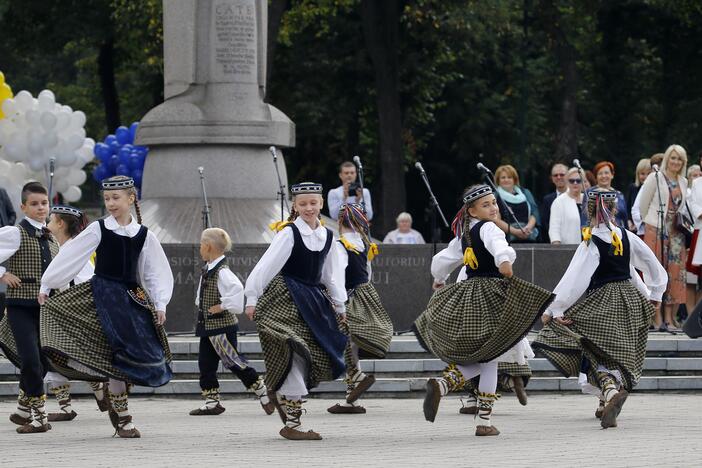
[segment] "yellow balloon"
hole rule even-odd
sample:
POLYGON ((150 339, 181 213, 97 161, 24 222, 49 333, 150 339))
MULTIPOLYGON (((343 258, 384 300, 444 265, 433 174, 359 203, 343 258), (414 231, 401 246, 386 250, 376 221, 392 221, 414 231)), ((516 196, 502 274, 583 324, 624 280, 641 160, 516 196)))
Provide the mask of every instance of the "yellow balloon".
POLYGON ((6 82, 5 84, 5 79, 4 74, 0 70, 0 119, 3 119, 5 116, 2 110, 2 104, 5 100, 13 97, 12 89, 6 82))

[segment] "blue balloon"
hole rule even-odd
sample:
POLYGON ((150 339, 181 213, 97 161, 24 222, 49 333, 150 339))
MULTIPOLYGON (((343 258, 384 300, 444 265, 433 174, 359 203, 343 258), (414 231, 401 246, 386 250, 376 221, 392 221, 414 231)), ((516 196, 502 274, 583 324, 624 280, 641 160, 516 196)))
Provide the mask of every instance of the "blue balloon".
POLYGON ((111 134, 106 137, 105 138, 104 143, 108 145, 112 145, 113 142, 117 142, 116 136, 113 134, 111 134))
POLYGON ((127 166, 123 164, 119 164, 117 168, 116 169, 116 174, 119 175, 129 176, 130 175, 130 171, 128 167, 127 166))
POLYGON ((115 140, 109 144, 109 147, 112 154, 117 154, 121 148, 121 145, 115 140))
POLYGON ((107 177, 107 171, 104 165, 102 164, 98 164, 93 170, 93 171, 92 175, 95 181, 99 183, 105 178, 107 177))
POLYGON ((120 163, 126 165, 129 163, 129 160, 131 153, 128 148, 123 147, 119 150, 118 154, 119 160, 120 158, 120 163))
POLYGON ((122 145, 132 142, 131 135, 128 128, 123 126, 119 126, 121 127, 118 127, 115 133, 117 141, 122 145))
POLYGON ((111 154, 112 154, 109 146, 103 143, 97 143, 94 148, 94 153, 101 162, 106 162, 111 154))
POLYGON ((129 150, 130 152, 134 150, 134 145, 127 143, 122 146, 122 148, 125 148, 129 150))
POLYGON ((138 154, 134 152, 132 152, 129 157, 128 165, 131 170, 142 169, 143 167, 143 162, 138 154))
POLYGON ((143 170, 139 169, 132 171, 131 176, 134 180, 137 187, 141 188, 143 177, 143 170))
POLYGON ((133 142, 135 139, 139 122, 135 122, 130 125, 129 129, 132 140, 133 142))
POLYGON ((119 156, 115 155, 111 155, 108 162, 108 167, 113 171, 115 171, 120 164, 120 160, 119 156))

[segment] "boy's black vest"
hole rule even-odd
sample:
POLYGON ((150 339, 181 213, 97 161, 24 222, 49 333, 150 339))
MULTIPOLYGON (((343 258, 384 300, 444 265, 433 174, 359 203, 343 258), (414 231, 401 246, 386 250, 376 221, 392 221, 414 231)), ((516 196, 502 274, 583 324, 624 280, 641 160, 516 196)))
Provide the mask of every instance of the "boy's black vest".
POLYGON ((587 291, 591 291, 597 289, 611 282, 623 281, 631 279, 630 270, 630 244, 626 232, 622 229, 622 238, 623 252, 621 256, 612 254, 612 245, 602 240, 593 234, 591 240, 598 249, 600 257, 600 263, 592 277, 587 291))
POLYGON ((281 270, 282 275, 310 285, 319 285, 321 282, 322 269, 327 255, 331 247, 333 236, 332 232, 326 228, 327 236, 324 248, 320 251, 315 251, 308 249, 305 245, 298 228, 294 223, 286 225, 286 228, 292 229, 294 238, 294 245, 290 256, 286 263, 281 270))
POLYGON ((229 269, 225 258, 210 270, 203 272, 200 282, 200 291, 198 313, 198 320, 196 328, 196 337, 211 336, 229 332, 236 332, 238 320, 234 314, 227 310, 221 312, 216 314, 211 314, 207 311, 213 306, 221 303, 221 296, 218 287, 218 279, 220 271, 224 269, 229 269))
MULTIPOLYGON (((480 228, 488 221, 480 221, 473 226, 468 232, 474 253, 478 262, 478 267, 474 270, 466 265, 465 270, 467 274, 467 278, 478 277, 502 277, 497 266, 496 267, 494 258, 487 249, 480 236, 480 228)), ((463 253, 469 246, 465 234, 461 239, 461 244, 463 253)))
POLYGON ((7 261, 7 271, 21 279, 21 284, 18 288, 8 287, 6 293, 7 305, 13 306, 39 307, 37 299, 40 289, 41 277, 54 257, 58 254, 59 244, 47 230, 36 229, 27 219, 23 219, 18 226, 20 234, 20 247, 7 261))
POLYGON ((133 237, 119 235, 106 228, 103 219, 98 221, 101 231, 101 240, 96 250, 95 267, 95 275, 107 279, 131 285, 137 285, 138 259, 146 240, 148 228, 140 226, 139 232, 133 237))

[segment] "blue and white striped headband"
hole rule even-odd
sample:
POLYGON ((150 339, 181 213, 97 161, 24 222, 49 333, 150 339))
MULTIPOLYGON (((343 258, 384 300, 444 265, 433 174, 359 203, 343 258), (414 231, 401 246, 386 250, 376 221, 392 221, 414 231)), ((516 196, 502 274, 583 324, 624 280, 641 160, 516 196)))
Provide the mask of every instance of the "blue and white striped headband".
POLYGON ((482 184, 475 187, 468 191, 463 197, 463 203, 467 205, 480 198, 484 197, 493 193, 493 191, 491 187, 487 185, 482 184))
POLYGON ((83 213, 78 209, 70 206, 60 205, 56 205, 51 208, 50 213, 53 214, 62 214, 74 216, 78 218, 82 217, 83 213))
POLYGON ((134 178, 127 178, 125 179, 116 180, 110 181, 109 179, 103 180, 101 185, 103 190, 119 190, 131 188, 135 186, 134 178))
POLYGON ((310 182, 304 182, 292 185, 291 190, 292 195, 310 194, 323 194, 323 188, 322 184, 310 182))

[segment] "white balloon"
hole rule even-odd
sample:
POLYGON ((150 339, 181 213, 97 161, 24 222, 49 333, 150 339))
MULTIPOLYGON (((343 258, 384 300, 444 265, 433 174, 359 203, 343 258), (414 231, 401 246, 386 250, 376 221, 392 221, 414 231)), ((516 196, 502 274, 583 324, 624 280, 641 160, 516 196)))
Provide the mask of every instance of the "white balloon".
POLYGON ((60 110, 55 114, 57 118, 56 130, 60 131, 66 128, 70 125, 71 117, 71 113, 67 111, 63 110, 60 110))
POLYGON ((54 187, 53 187, 56 192, 64 192, 68 189, 70 185, 65 178, 62 178, 54 177, 54 187))
POLYGON ((28 175, 26 167, 23 163, 15 163, 12 167, 9 174, 9 178, 17 183, 23 184, 25 180, 28 175))
POLYGON ((56 127, 57 121, 57 117, 50 111, 46 111, 41 113, 40 121, 41 125, 46 132, 52 130, 56 127))
POLYGON ((95 145, 96 144, 95 140, 89 137, 87 137, 84 143, 84 146, 87 145, 89 146, 91 150, 95 145))
POLYGON ((51 149, 58 145, 59 141, 56 132, 50 132, 42 134, 41 139, 42 146, 46 149, 51 149))
POLYGON ((66 180, 68 181, 69 185, 74 185, 79 186, 83 184, 87 180, 87 176, 84 170, 72 169, 68 175, 66 180))
POLYGON ((17 110, 21 113, 33 108, 34 103, 32 95, 28 91, 24 90, 18 93, 15 97, 15 102, 17 106, 17 110))
POLYGON ((4 113, 6 118, 12 117, 17 111, 17 105, 15 100, 11 98, 8 98, 3 101, 1 106, 3 113, 4 113))
POLYGON ((30 109, 25 112, 25 120, 29 126, 35 127, 40 125, 40 120, 41 114, 38 110, 30 109))
POLYGON ((42 97, 50 99, 54 104, 55 102, 55 95, 52 91, 48 89, 44 89, 39 93, 38 98, 41 99, 42 97))
POLYGON ((82 193, 81 189, 74 185, 69 187, 64 191, 62 191, 64 198, 67 202, 74 203, 80 200, 82 193))
POLYGON ((42 170, 45 166, 45 163, 42 157, 35 157, 29 160, 29 168, 33 171, 37 172, 42 170))
POLYGON ((0 122, 0 147, 8 140, 10 136, 15 130, 15 126, 10 119, 2 119, 0 122))
POLYGON ((74 111, 71 117, 71 122, 70 126, 75 129, 83 128, 86 122, 86 114, 81 111, 74 111))
POLYGON ((71 169, 67 167, 57 166, 54 172, 56 178, 63 178, 68 177, 69 173, 70 173, 71 169))
POLYGON ((59 154, 56 161, 58 165, 65 166, 71 166, 79 159, 75 151, 71 152, 66 152, 59 154))
POLYGON ((3 176, 9 172, 12 166, 12 164, 8 161, 1 159, 0 160, 0 173, 3 176))
MULTIPOLYGON (((77 152, 79 156, 79 160, 81 161, 80 167, 84 166, 84 165, 93 160, 94 156, 93 149, 85 145, 80 148, 77 152)), ((80 185, 79 183, 75 185, 80 185)))
POLYGON ((31 155, 34 156, 43 154, 44 148, 43 141, 40 135, 38 133, 36 138, 29 138, 28 143, 28 149, 31 155))
POLYGON ((13 162, 18 161, 22 161, 24 155, 22 149, 20 145, 16 143, 8 143, 3 146, 3 153, 7 156, 8 160, 13 162))
POLYGON ((55 108, 55 103, 50 97, 46 96, 39 96, 37 100, 37 105, 36 107, 38 111, 49 112, 53 112, 55 108))

